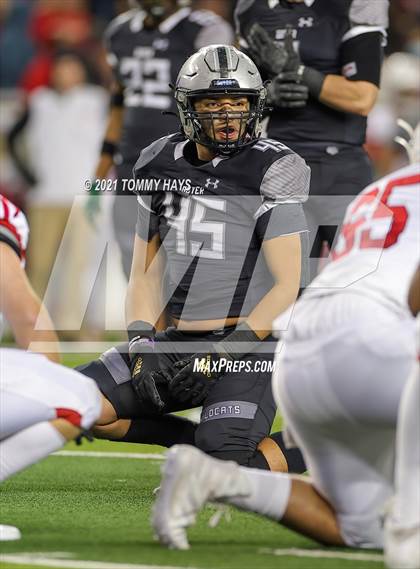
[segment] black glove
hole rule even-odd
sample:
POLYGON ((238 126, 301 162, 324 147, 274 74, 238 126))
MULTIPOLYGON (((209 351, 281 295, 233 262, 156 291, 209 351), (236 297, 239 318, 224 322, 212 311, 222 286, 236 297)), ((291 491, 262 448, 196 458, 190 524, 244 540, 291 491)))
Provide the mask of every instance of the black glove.
POLYGON ((135 345, 130 345, 129 351, 130 355, 130 365, 132 380, 132 385, 139 401, 143 404, 150 404, 153 408, 152 410, 160 411, 164 407, 164 403, 161 398, 157 388, 157 384, 162 381, 167 383, 169 380, 166 372, 160 369, 158 354, 156 353, 153 339, 147 338, 140 338, 136 340, 135 345))
POLYGON ((182 368, 172 379, 170 385, 170 392, 180 402, 189 402, 194 405, 200 405, 214 386, 225 373, 228 362, 241 359, 244 355, 252 351, 260 344, 260 340, 253 330, 244 322, 222 340, 214 344, 208 352, 194 354, 189 360, 177 362, 174 367, 177 369, 182 368))
POLYGON ((279 108, 301 108, 306 106, 309 95, 309 90, 307 86, 299 82, 301 78, 299 76, 296 72, 283 72, 276 77, 269 86, 268 91, 269 95, 268 99, 268 103, 273 106, 279 108))
POLYGON ((249 48, 249 54, 259 68, 265 70, 270 78, 279 74, 285 67, 288 57, 285 47, 279 45, 274 42, 264 28, 259 23, 254 23, 251 28, 246 38, 249 48))
POLYGON ((222 356, 216 353, 196 353, 188 360, 183 360, 176 363, 174 367, 178 370, 170 384, 170 391, 172 396, 179 402, 188 402, 194 405, 200 405, 223 374, 229 357, 224 355, 222 356))
POLYGON ((152 411, 160 411, 164 408, 164 403, 161 398, 157 387, 159 383, 163 382, 167 384, 169 380, 169 374, 160 368, 159 358, 155 348, 154 338, 155 330, 151 324, 137 320, 128 326, 130 366, 133 388, 140 403, 148 405, 152 411))
POLYGON ((303 65, 299 54, 295 51, 293 43, 293 28, 288 25, 286 31, 284 42, 284 48, 287 55, 287 61, 282 71, 276 75, 269 87, 270 104, 280 108, 301 108, 305 106, 308 100, 309 94, 318 100, 325 79, 325 75, 313 68, 303 65))

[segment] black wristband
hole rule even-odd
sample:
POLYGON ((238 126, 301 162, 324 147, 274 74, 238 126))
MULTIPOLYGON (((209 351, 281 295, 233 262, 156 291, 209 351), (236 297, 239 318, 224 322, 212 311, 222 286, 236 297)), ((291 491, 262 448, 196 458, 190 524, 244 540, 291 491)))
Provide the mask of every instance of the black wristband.
POLYGON ((261 342, 260 338, 257 335, 249 326, 246 322, 242 322, 236 327, 234 331, 219 342, 215 344, 215 351, 220 355, 235 360, 241 359, 245 355, 251 352, 259 346, 261 342))
POLYGON ((112 156, 115 154, 116 150, 116 144, 112 142, 105 140, 102 145, 101 152, 101 154, 106 154, 112 156))
POLYGON ((304 66, 301 73, 302 80, 301 82, 308 87, 310 93, 314 98, 319 99, 322 88, 326 75, 313 68, 304 66))
POLYGON ((124 103, 124 96, 122 92, 116 92, 111 95, 111 97, 110 101, 111 107, 123 107, 124 103))
POLYGON ((138 320, 134 321, 128 325, 127 330, 128 337, 130 344, 134 340, 141 338, 148 338, 153 339, 156 333, 155 327, 151 324, 144 321, 138 320))

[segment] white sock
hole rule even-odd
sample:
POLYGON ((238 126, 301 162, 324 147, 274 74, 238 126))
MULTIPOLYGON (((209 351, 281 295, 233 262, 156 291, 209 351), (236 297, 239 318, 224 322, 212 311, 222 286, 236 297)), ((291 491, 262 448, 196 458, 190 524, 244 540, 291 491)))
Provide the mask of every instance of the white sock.
POLYGON ((286 473, 279 473, 243 467, 239 467, 240 472, 247 477, 252 489, 250 495, 244 496, 229 497, 226 501, 242 509, 254 512, 279 522, 283 516, 287 507, 291 490, 291 478, 286 473))
POLYGON ((409 378, 404 390, 399 409, 397 433, 396 480, 396 492, 394 508, 395 521, 405 526, 412 526, 420 523, 420 407, 420 384, 419 369, 417 365, 409 378))
POLYGON ((53 452, 59 449, 65 444, 66 440, 53 425, 46 421, 31 426, 3 440, 0 444, 0 481, 4 481, 11 476, 46 457, 53 452))

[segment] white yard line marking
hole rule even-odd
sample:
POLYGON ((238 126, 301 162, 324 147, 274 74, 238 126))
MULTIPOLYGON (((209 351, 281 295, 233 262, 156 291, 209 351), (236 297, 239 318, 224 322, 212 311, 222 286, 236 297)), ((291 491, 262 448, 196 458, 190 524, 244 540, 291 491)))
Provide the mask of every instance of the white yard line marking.
POLYGON ((5 563, 48 567, 68 569, 195 569, 195 567, 159 565, 120 563, 105 562, 99 561, 60 559, 54 559, 49 555, 41 556, 36 553, 23 553, 19 554, 8 554, 0 555, 0 561, 5 563))
POLYGON ((50 456, 70 456, 77 457, 100 458, 117 458, 140 459, 149 459, 162 460, 165 458, 163 454, 147 453, 136 453, 114 452, 90 451, 79 451, 66 450, 62 451, 57 451, 50 456))
POLYGON ((383 562, 383 555, 381 554, 368 553, 331 551, 323 550, 310 550, 294 548, 284 549, 273 549, 265 548, 259 550, 259 553, 268 554, 279 556, 305 557, 312 558, 322 558, 337 559, 353 561, 360 561, 383 562))

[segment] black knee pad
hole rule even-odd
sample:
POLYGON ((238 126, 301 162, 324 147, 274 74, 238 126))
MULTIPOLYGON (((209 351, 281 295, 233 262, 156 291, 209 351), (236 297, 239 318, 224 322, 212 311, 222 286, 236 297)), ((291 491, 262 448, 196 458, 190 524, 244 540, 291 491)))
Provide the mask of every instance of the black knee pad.
POLYGON ((86 364, 83 364, 75 367, 75 370, 84 375, 93 379, 99 386, 103 381, 104 376, 108 376, 108 381, 112 377, 111 375, 101 360, 97 359, 86 364))
POLYGON ((128 356, 125 351, 114 348, 106 352, 98 359, 83 365, 77 367, 76 370, 94 380, 102 394, 110 401, 113 406, 118 418, 136 418, 141 412, 138 402, 131 384, 131 375, 128 363, 128 356))
POLYGON ((226 428, 222 421, 215 420, 202 423, 198 426, 195 432, 195 446, 207 454, 215 458, 222 460, 232 460, 243 466, 269 470, 269 466, 265 459, 263 454, 255 448, 251 441, 244 439, 244 443, 242 446, 226 428))
POLYGON ((197 426, 195 434, 195 446, 207 454, 211 454, 223 450, 226 444, 227 436, 226 429, 217 421, 210 421, 202 423, 197 426))

